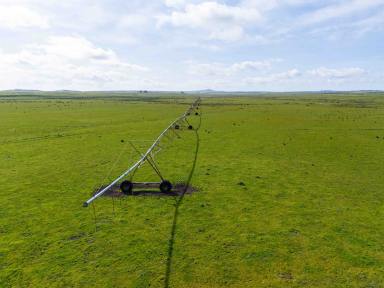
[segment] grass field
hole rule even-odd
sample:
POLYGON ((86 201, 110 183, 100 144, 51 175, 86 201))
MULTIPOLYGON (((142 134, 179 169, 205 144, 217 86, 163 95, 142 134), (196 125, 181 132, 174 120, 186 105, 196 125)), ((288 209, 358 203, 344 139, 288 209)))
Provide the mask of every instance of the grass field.
MULTIPOLYGON (((173 181, 186 181, 192 173, 191 184, 199 190, 181 199, 177 197, 152 197, 99 198, 91 207, 83 208, 82 204, 96 188, 117 176, 138 157, 127 143, 131 139, 143 151, 169 123, 185 111, 194 98, 185 96, 137 97, 58 97, 20 96, 0 97, 0 287, 372 287, 384 287, 384 97, 380 95, 281 95, 268 96, 203 97, 201 125, 198 131, 180 131, 181 138, 169 143, 159 154, 159 164, 167 177, 173 181)), ((149 167, 144 167, 134 179, 149 180, 155 178, 149 167)), ((200 116, 191 120, 197 128, 200 116)))

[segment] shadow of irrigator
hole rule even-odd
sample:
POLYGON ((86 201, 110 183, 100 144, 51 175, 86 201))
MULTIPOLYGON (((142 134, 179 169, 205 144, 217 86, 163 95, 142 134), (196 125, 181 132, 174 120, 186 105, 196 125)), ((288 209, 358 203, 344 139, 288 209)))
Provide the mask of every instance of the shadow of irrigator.
POLYGON ((176 199, 172 225, 171 230, 170 237, 168 243, 168 249, 164 282, 164 288, 169 288, 170 276, 172 269, 172 263, 174 244, 176 231, 179 212, 179 209, 183 201, 185 195, 189 187, 195 170, 197 159, 199 148, 200 141, 198 131, 201 125, 201 113, 199 113, 199 123, 197 127, 194 131, 196 138, 196 147, 194 153, 194 158, 191 169, 188 176, 187 180, 185 184, 185 188, 180 195, 176 199))

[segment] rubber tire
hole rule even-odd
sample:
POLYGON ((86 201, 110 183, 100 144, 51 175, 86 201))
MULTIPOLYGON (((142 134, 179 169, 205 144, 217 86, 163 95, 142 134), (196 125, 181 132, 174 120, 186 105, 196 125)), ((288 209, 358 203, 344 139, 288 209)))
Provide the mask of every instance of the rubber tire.
POLYGON ((160 185, 159 187, 161 192, 163 193, 167 193, 171 192, 173 186, 172 186, 171 182, 167 180, 163 180, 160 185))
POLYGON ((174 127, 177 131, 178 129, 179 131, 180 127, 179 125, 175 125, 174 127))
POLYGON ((123 194, 124 193, 126 195, 132 195, 133 183, 127 180, 123 181, 120 185, 120 188, 123 194))

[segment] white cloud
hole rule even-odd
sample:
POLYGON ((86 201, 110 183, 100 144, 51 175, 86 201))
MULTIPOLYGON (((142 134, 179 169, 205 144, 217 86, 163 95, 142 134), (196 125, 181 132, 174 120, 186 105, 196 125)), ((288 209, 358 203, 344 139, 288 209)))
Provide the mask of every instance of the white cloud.
POLYGON ((85 86, 100 89, 104 87, 113 87, 113 85, 132 84, 139 78, 140 73, 147 71, 146 67, 125 62, 120 59, 113 50, 97 47, 87 39, 80 37, 51 37, 45 43, 39 44, 29 45, 19 52, 13 53, 0 53, 0 66, 3 76, 0 80, 0 87, 4 89, 16 88, 21 87, 47 89, 81 89, 85 86))
POLYGON ((220 63, 200 63, 198 64, 194 63, 190 63, 188 68, 188 72, 193 75, 198 76, 206 76, 210 77, 223 76, 229 76, 231 73, 228 68, 224 64, 220 63))
POLYGON ((159 17, 158 25, 170 24, 176 27, 185 27, 195 29, 201 29, 207 31, 208 35, 208 38, 217 40, 230 41, 235 41, 240 39, 246 35, 246 29, 247 25, 260 23, 262 16, 259 10, 251 7, 231 6, 216 2, 210 1, 197 4, 187 4, 183 10, 175 10, 169 15, 163 15, 159 17))
POLYGON ((349 23, 340 27, 339 25, 338 30, 356 31, 356 36, 363 36, 365 33, 376 30, 384 30, 384 11, 378 11, 380 12, 372 16, 370 16, 361 20, 357 21, 353 21, 352 23, 349 23))
POLYGON ((357 23, 358 32, 362 34, 366 32, 369 32, 375 30, 384 30, 384 13, 381 13, 379 14, 364 20, 357 23))
POLYGON ((300 31, 334 40, 346 37, 353 38, 363 36, 366 32, 383 30, 383 18, 384 0, 329 0, 325 1, 311 0, 243 0, 241 3, 242 7, 249 7, 257 9, 263 14, 263 24, 261 28, 262 36, 271 41, 278 41, 284 38, 293 36, 300 31), (277 14, 281 19, 275 18, 277 14), (267 13, 271 11, 277 13, 267 13), (297 7, 301 8, 299 11, 297 7))
POLYGON ((274 9, 275 8, 279 6, 281 1, 277 0, 244 0, 242 1, 241 2, 241 6, 265 11, 274 9))
POLYGON ((253 77, 248 78, 244 81, 248 84, 270 84, 272 83, 279 84, 282 82, 293 79, 301 75, 301 73, 296 69, 292 69, 285 72, 272 74, 268 75, 253 77))
POLYGON ((331 79, 336 79, 351 78, 360 76, 364 74, 365 72, 363 69, 355 67, 349 68, 331 69, 323 67, 312 70, 308 72, 310 73, 308 74, 319 77, 331 79))
POLYGON ((318 1, 319 0, 243 0, 242 2, 241 0, 241 5, 245 7, 251 7, 266 11, 287 6, 298 6, 312 4, 318 1))
POLYGON ((11 28, 29 28, 33 27, 42 28, 49 28, 49 23, 48 18, 31 9, 24 6, 18 6, 0 5, 0 27, 11 28))
POLYGON ((124 28, 134 28, 141 27, 147 24, 148 22, 148 17, 144 16, 146 15, 136 14, 129 14, 122 16, 119 20, 119 25, 124 28))
POLYGON ((280 59, 266 59, 268 60, 254 61, 246 61, 236 62, 230 65, 221 63, 196 63, 190 62, 189 65, 188 70, 190 74, 203 76, 208 76, 212 77, 217 76, 232 76, 242 72, 263 71, 270 70, 274 62, 280 62, 280 59))
POLYGON ((351 1, 345 1, 332 5, 328 5, 325 7, 309 13, 305 15, 300 19, 299 23, 302 25, 314 24, 318 23, 325 22, 336 19, 340 20, 340 18, 347 17, 363 13, 369 9, 376 8, 380 6, 383 6, 384 2, 383 0, 355 0, 351 1))
POLYGON ((277 62, 281 62, 281 59, 268 59, 270 60, 254 61, 246 61, 235 63, 231 66, 231 70, 235 71, 250 70, 264 70, 269 69, 271 68, 273 63, 277 62))
POLYGON ((186 0, 166 0, 164 1, 166 6, 170 7, 177 8, 184 6, 186 4, 186 0))
POLYGON ((112 50, 95 47, 93 44, 84 38, 80 37, 50 37, 46 44, 40 45, 35 45, 36 49, 41 51, 45 54, 75 60, 112 60, 116 58, 115 54, 112 50))

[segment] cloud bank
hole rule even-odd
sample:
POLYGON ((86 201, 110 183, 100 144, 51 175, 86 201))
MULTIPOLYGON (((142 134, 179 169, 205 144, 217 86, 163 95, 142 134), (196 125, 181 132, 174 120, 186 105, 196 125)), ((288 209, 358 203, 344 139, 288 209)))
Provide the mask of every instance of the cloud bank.
POLYGON ((251 90, 384 89, 381 75, 384 67, 384 59, 382 55, 384 30, 384 0, 224 0, 220 1, 184 0, 127 1, 115 0, 71 0, 59 2, 36 0, 3 0, 0 6, 0 35, 2 44, 0 48, 0 89, 26 88, 41 89, 75 89, 86 90, 109 89, 149 89, 186 90, 212 88, 223 90, 251 90))

